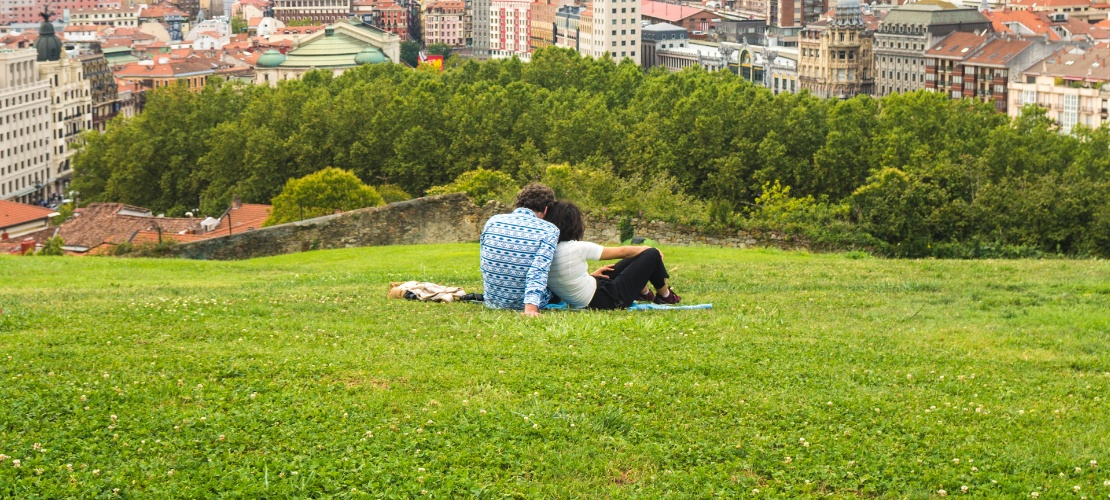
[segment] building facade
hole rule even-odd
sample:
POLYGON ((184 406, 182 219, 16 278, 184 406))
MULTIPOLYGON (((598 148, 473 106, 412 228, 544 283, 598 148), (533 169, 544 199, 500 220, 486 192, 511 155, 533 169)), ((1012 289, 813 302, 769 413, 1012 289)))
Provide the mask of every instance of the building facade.
POLYGON ((464 2, 457 0, 437 0, 426 5, 422 20, 424 24, 423 29, 425 45, 442 44, 454 47, 462 47, 466 45, 466 39, 464 30, 466 13, 464 2))
POLYGON ((0 199, 12 200, 27 203, 33 203, 42 199, 43 189, 52 178, 52 150, 53 146, 50 83, 39 78, 36 66, 36 51, 32 49, 0 50, 0 145, 0 199))
POLYGON ((531 17, 530 22, 530 47, 533 51, 550 46, 556 45, 556 15, 563 0, 533 0, 530 13, 531 17))
POLYGON ((314 23, 331 23, 343 20, 350 16, 352 9, 351 0, 273 0, 272 8, 276 19, 287 24, 292 21, 310 21, 314 23))
POLYGON ((98 51, 91 53, 79 55, 78 59, 81 63, 83 77, 89 81, 91 95, 92 113, 92 128, 97 130, 104 131, 108 122, 119 113, 119 103, 118 88, 110 66, 103 54, 98 51))
POLYGON ((642 51, 639 47, 641 23, 640 2, 624 0, 594 0, 589 8, 592 13, 592 24, 590 45, 586 47, 585 54, 594 57, 602 57, 607 53, 617 60, 628 58, 640 65, 642 51))
POLYGON ((894 93, 910 92, 925 89, 926 61, 925 52, 939 39, 953 32, 992 31, 992 24, 982 13, 972 8, 961 8, 942 0, 921 0, 915 3, 903 5, 893 8, 882 21, 874 37, 874 51, 876 75, 876 95, 885 96, 894 93))
POLYGON ((841 0, 837 5, 833 19, 812 24, 801 31, 799 42, 798 78, 800 87, 820 97, 845 99, 861 94, 872 94, 874 84, 872 51, 873 41, 872 33, 863 21, 862 11, 858 0, 841 0))
POLYGON ((530 58, 530 44, 531 40, 530 27, 530 14, 531 4, 530 0, 492 0, 489 21, 489 42, 490 58, 508 58, 516 56, 526 60, 530 58))
POLYGON ((116 0, 4 0, 0 4, 0 25, 11 24, 28 24, 37 23, 40 18, 40 13, 49 8, 55 13, 60 14, 66 11, 117 8, 121 6, 121 2, 116 0))
POLYGON ((641 65, 646 68, 662 65, 658 58, 658 51, 670 48, 684 48, 689 42, 688 31, 684 28, 667 23, 657 23, 642 28, 641 43, 641 65))
POLYGON ((396 35, 400 38, 402 42, 409 40, 409 28, 410 13, 407 7, 388 0, 354 0, 352 4, 353 14, 364 22, 396 35))
POLYGON ((580 50, 580 30, 581 16, 586 7, 578 5, 566 5, 558 9, 555 15, 555 24, 554 28, 555 44, 560 47, 572 48, 576 50, 580 50))
POLYGON ((471 20, 471 35, 472 41, 471 45, 474 57, 480 60, 489 58, 491 54, 491 36, 493 32, 491 27, 492 15, 492 0, 470 0, 468 5, 469 9, 469 17, 471 20))
POLYGON ((63 193, 67 190, 72 172, 71 160, 81 135, 84 131, 92 128, 92 99, 90 82, 84 78, 82 62, 68 55, 63 49, 61 41, 57 37, 49 20, 44 20, 39 30, 39 37, 36 41, 36 56, 38 79, 47 81, 50 86, 51 114, 53 121, 50 182, 44 186, 47 194, 63 193))
POLYGON ((955 99, 971 98, 990 103, 1001 113, 1009 112, 1009 87, 1011 75, 1018 76, 1021 71, 1050 54, 1060 47, 1060 43, 1047 43, 1039 39, 1025 39, 986 34, 954 32, 939 41, 926 52, 926 89, 944 93, 955 99))
POLYGON ((1110 109, 1110 89, 1104 90, 1104 84, 1110 81, 1110 66, 1102 63, 1110 58, 1110 48, 1103 46, 1094 48, 1064 47, 1026 69, 1017 81, 1012 81, 1009 87, 1008 114, 1013 117, 1019 117, 1025 105, 1036 105, 1045 109, 1047 116, 1057 121, 1062 133, 1071 133, 1078 124, 1094 129, 1107 122, 1110 109))
POLYGON ((76 25, 88 25, 136 28, 139 26, 139 11, 141 7, 115 7, 109 8, 76 9, 70 11, 68 23, 76 25))

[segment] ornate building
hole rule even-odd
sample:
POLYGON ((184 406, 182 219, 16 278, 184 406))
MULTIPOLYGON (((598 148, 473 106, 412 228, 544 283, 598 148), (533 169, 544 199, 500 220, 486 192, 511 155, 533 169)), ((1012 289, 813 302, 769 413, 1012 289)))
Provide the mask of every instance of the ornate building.
POLYGON ((31 49, 0 49, 0 123, 4 124, 0 137, 0 199, 8 199, 28 203, 32 203, 42 199, 42 189, 51 177, 51 166, 53 141, 51 137, 52 129, 50 84, 39 78, 35 67, 36 51, 31 49))
POLYGON ((284 54, 272 49, 261 55, 257 61, 255 83, 275 85, 281 80, 298 79, 305 73, 312 70, 331 71, 336 76, 348 69, 365 64, 377 64, 400 60, 400 37, 352 18, 329 26, 303 39, 297 47, 284 54))
POLYGON ((119 106, 118 87, 108 62, 97 46, 95 51, 78 57, 82 65, 83 76, 90 84, 92 107, 92 128, 102 131, 106 129, 107 122, 118 114, 119 106))
POLYGON ((939 39, 955 31, 966 32, 992 31, 992 24, 984 15, 974 8, 960 8, 942 0, 920 0, 914 3, 902 5, 892 9, 883 20, 874 36, 874 50, 876 77, 876 95, 883 96, 898 92, 911 92, 925 88, 926 60, 925 52, 939 39))
POLYGON ((44 21, 39 29, 39 37, 36 41, 38 78, 50 82, 51 113, 53 120, 53 145, 51 158, 52 164, 49 182, 43 185, 49 194, 63 193, 67 190, 72 172, 71 159, 75 151, 76 143, 84 131, 92 128, 92 100, 90 82, 83 77, 82 61, 69 57, 54 31, 53 25, 49 20, 51 13, 45 11, 42 15, 44 21))
POLYGON ((872 49, 873 41, 872 33, 865 24, 859 0, 841 0, 837 5, 833 19, 811 24, 801 31, 798 48, 799 52, 798 75, 800 87, 820 97, 849 98, 859 94, 870 94, 873 90, 874 83, 872 49))
POLYGON ((293 21, 309 21, 315 23, 332 23, 347 19, 352 11, 351 0, 274 0, 272 6, 275 18, 287 24, 293 21))

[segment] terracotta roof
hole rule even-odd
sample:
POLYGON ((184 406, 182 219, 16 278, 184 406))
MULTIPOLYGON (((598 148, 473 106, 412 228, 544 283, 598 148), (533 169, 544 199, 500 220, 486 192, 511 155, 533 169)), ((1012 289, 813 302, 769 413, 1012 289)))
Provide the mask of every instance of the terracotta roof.
POLYGON ((953 32, 933 45, 925 54, 929 56, 947 59, 953 59, 962 60, 974 54, 977 48, 984 44, 987 40, 986 35, 979 35, 975 33, 961 32, 953 32))
POLYGON ((147 7, 142 10, 139 17, 148 18, 163 18, 168 15, 177 15, 188 18, 186 13, 172 6, 165 6, 157 5, 155 6, 147 7))
POLYGON ((1059 41, 1061 37, 1051 29, 1052 24, 1045 13, 1039 12, 1003 10, 999 11, 989 11, 982 13, 991 21, 994 31, 1001 33, 1015 33, 1010 25, 1017 23, 1037 35, 1047 35, 1051 41, 1059 41))
POLYGON ((255 17, 248 20, 248 26, 251 27, 255 27, 259 26, 263 18, 257 17, 255 17))
POLYGON ((965 61, 966 64, 973 64, 981 66, 994 66, 1003 67, 1014 57, 1018 55, 1032 45, 1036 41, 1019 39, 1000 39, 993 40, 983 47, 973 56, 965 61))
POLYGON ((152 217, 147 209, 116 203, 93 203, 81 210, 80 215, 62 224, 58 234, 62 239, 66 246, 84 247, 92 250, 104 244, 116 244, 131 240, 139 230, 155 230, 159 226, 164 233, 176 233, 198 227, 200 220, 195 218, 174 218, 152 217))
POLYGON ((1110 64, 1107 64, 1110 59, 1110 48, 1103 46, 1097 46, 1086 50, 1074 47, 1065 47, 1039 62, 1032 65, 1025 71, 1025 75, 1041 75, 1058 77, 1068 80, 1102 82, 1110 81, 1110 64))
POLYGON ((1030 7, 1029 8, 1041 7, 1052 8, 1056 7, 1092 5, 1091 0, 1009 0, 1008 6, 1030 7))
POLYGON ((205 234, 208 235, 217 236, 228 234, 228 219, 227 215, 230 214, 231 234, 260 228, 272 210, 272 205, 252 204, 242 204, 237 208, 231 208, 221 217, 219 225, 213 230, 205 234))
POLYGON ((4 200, 0 200, 0 229, 9 228, 26 223, 49 218, 49 215, 55 213, 54 210, 36 206, 4 200))
POLYGON ((143 61, 130 63, 115 70, 114 73, 117 78, 177 77, 212 73, 220 67, 219 63, 212 60, 200 58, 193 58, 189 59, 172 59, 165 63, 152 63, 152 61, 143 61))
POLYGON ((665 20, 673 23, 701 13, 712 14, 709 12, 700 8, 678 5, 650 0, 642 0, 641 9, 641 13, 642 17, 646 17, 665 20))

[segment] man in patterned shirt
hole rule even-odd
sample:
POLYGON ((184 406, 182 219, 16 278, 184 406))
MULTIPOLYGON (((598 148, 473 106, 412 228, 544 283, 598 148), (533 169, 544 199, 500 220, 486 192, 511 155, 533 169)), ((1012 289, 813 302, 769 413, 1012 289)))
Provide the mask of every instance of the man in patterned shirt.
POLYGON ((522 310, 524 316, 539 316, 539 309, 546 305, 552 296, 547 287, 548 273, 560 231, 552 224, 542 219, 549 207, 555 200, 555 194, 550 188, 541 184, 529 184, 517 194, 514 212, 492 216, 485 225, 480 240, 480 267, 483 279, 484 301, 487 307, 522 310))

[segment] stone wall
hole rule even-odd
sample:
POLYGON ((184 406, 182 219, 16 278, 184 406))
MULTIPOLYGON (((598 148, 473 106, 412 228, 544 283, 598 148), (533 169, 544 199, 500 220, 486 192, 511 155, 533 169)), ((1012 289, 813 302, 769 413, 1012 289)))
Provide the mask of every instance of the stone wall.
POLYGON ((178 245, 172 252, 175 256, 194 259, 240 259, 283 254, 312 250, 385 245, 471 242, 476 241, 480 225, 488 215, 482 215, 485 211, 475 206, 465 194, 457 193, 412 200, 336 214, 178 245))
MULTIPOLYGON (((477 241, 482 227, 490 216, 511 211, 495 201, 479 208, 464 194, 456 193, 410 200, 379 207, 368 208, 178 245, 168 253, 173 256, 195 259, 227 260, 277 255, 311 250, 404 244, 456 243, 477 241)), ((777 235, 756 235, 741 231, 711 232, 688 226, 663 222, 631 219, 634 234, 667 245, 709 245, 740 248, 770 246, 787 249, 804 247, 803 243, 777 235)), ((611 244, 619 242, 621 218, 587 214, 585 240, 611 244)))

